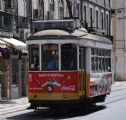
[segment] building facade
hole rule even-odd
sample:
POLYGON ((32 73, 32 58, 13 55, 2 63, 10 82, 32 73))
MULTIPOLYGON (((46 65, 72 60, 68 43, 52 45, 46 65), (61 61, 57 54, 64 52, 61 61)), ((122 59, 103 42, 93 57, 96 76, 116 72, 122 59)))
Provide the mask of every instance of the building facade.
POLYGON ((83 9, 84 13, 83 15, 84 20, 84 22, 85 20, 87 24, 88 22, 88 26, 92 28, 92 26, 94 30, 98 32, 102 33, 106 35, 109 35, 110 37, 111 33, 110 29, 111 23, 111 1, 109 0, 85 0, 84 3, 84 8, 83 6, 84 10, 83 9))
MULTIPOLYGON (((72 12, 72 19, 80 19, 84 26, 85 27, 89 28, 87 29, 92 29, 96 32, 99 32, 104 34, 108 36, 112 35, 111 34, 111 0, 69 0, 70 2, 70 8, 72 12)), ((62 20, 70 18, 69 12, 68 8, 69 9, 67 2, 66 1, 68 0, 34 0, 33 15, 33 19, 36 20, 45 20, 43 21, 52 20, 62 20)))
POLYGON ((112 28, 114 39, 113 38, 114 54, 114 65, 115 69, 114 67, 115 73, 115 80, 121 80, 119 81, 126 80, 126 34, 125 36, 126 28, 126 17, 125 19, 126 13, 126 0, 112 0, 113 15, 112 22, 112 28))
POLYGON ((26 96, 27 92, 27 67, 27 54, 25 40, 26 40, 26 36, 29 34, 30 30, 30 24, 32 16, 32 11, 31 7, 32 5, 32 1, 28 0, 0 0, 0 46, 0 98, 2 99, 6 99, 17 98, 22 96, 26 96))

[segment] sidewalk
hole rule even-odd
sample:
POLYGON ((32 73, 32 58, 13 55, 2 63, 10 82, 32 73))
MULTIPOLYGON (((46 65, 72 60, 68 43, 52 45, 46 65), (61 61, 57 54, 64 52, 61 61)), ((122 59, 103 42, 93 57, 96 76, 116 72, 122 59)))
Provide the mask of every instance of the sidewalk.
POLYGON ((31 105, 28 103, 28 98, 26 97, 23 98, 15 99, 8 100, 4 100, 0 101, 0 115, 3 115, 8 113, 12 113, 16 111, 19 111, 25 109, 31 105))
MULTIPOLYGON (((23 110, 24 108, 24 110, 31 105, 28 103, 28 98, 26 97, 23 98, 15 99, 8 100, 4 100, 0 101, 0 115, 5 115, 3 114, 11 113, 17 111, 23 110)), ((114 82, 112 86, 112 91, 118 91, 116 90, 126 89, 126 81, 121 81, 117 82, 114 82)))
POLYGON ((126 81, 117 81, 113 83, 112 86, 112 91, 121 90, 122 89, 126 89, 126 81))

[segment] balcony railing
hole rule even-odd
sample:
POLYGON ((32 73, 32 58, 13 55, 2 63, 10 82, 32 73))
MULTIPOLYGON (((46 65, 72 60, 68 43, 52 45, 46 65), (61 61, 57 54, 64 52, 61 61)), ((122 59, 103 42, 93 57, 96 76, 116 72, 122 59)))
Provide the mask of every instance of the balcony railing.
POLYGON ((66 29, 73 30, 76 26, 77 25, 75 21, 71 19, 72 20, 53 20, 39 21, 33 21, 32 24, 32 32, 39 31, 47 29, 66 29))
POLYGON ((29 27, 29 20, 30 22, 29 18, 18 16, 18 22, 17 27, 19 28, 23 28, 28 29, 29 27))
POLYGON ((15 15, 15 14, 4 12, 0 11, 0 29, 3 31, 8 31, 12 32, 12 30, 20 28, 28 29, 29 28, 30 20, 29 18, 15 15))
POLYGON ((12 31, 12 19, 13 17, 12 16, 8 14, 0 13, 0 27, 1 31, 5 31, 10 32, 12 31))

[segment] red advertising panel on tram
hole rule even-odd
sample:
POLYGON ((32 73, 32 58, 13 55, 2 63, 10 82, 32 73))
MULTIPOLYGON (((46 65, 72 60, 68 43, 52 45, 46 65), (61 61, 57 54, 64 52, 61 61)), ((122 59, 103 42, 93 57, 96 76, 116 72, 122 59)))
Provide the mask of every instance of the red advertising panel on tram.
POLYGON ((77 92, 78 80, 78 73, 76 72, 29 72, 29 79, 28 77, 29 81, 29 92, 35 93, 42 92, 40 93, 51 92, 62 93, 69 92, 74 93, 72 92, 77 92))

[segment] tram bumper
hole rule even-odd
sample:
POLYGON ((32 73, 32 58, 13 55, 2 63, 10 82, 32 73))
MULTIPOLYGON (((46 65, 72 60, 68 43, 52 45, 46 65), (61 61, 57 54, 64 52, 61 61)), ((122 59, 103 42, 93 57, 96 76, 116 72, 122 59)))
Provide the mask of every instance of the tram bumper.
POLYGON ((81 98, 80 97, 77 93, 73 93, 67 94, 69 93, 65 94, 58 93, 56 94, 57 93, 42 94, 36 94, 31 93, 28 95, 29 103, 33 104, 31 105, 40 106, 51 106, 55 105, 74 104, 79 102, 77 101, 81 98))

